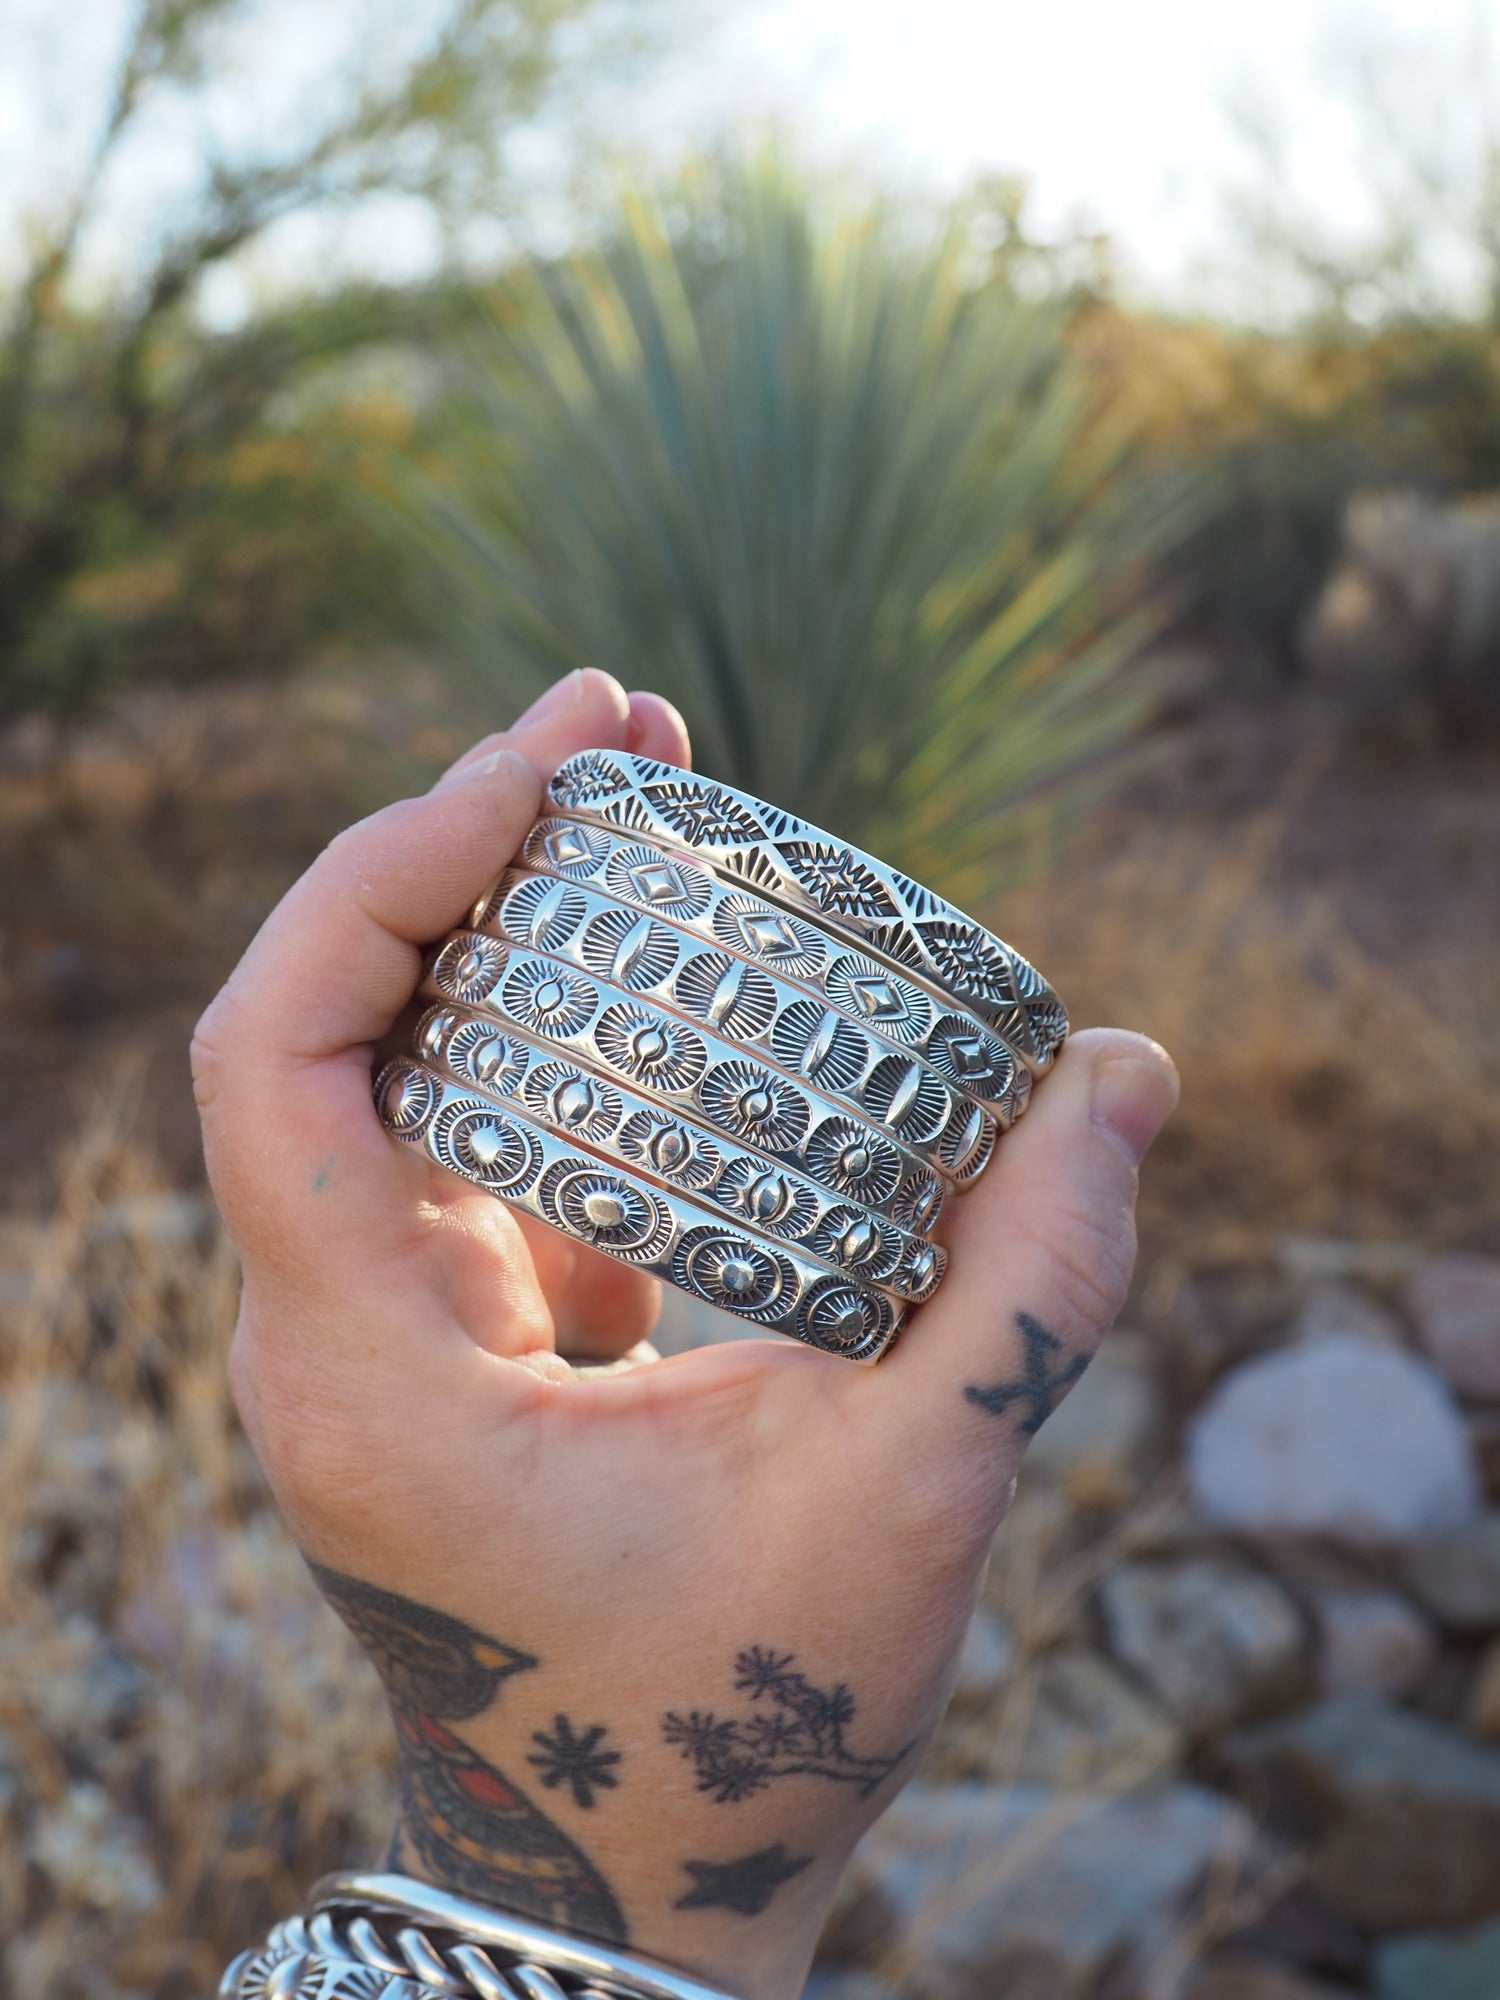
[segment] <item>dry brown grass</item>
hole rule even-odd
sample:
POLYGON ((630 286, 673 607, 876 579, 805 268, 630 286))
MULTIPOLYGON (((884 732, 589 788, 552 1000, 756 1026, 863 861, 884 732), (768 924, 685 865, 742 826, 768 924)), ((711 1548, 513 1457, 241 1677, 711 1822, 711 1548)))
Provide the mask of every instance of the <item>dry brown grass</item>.
POLYGON ((1002 922, 1067 997, 1076 1026, 1102 1021, 1145 1030, 1171 1050, 1183 1075, 1181 1109, 1153 1154, 1143 1182, 1142 1235, 1147 1271, 1262 1260, 1289 1234, 1443 1246, 1495 1239, 1500 1222, 1493 1169, 1500 1153, 1500 937, 1493 920, 1476 930, 1455 910, 1448 959, 1414 948, 1378 952, 1356 935, 1333 888, 1316 882, 1286 886, 1276 859, 1298 801, 1293 792, 1250 819, 1218 828, 1141 816, 1109 818, 1054 875, 1037 878, 1006 900, 1002 922))
POLYGON ((326 1611, 274 1517, 228 1403, 223 1364, 238 1292, 234 1257, 220 1231, 165 1188, 134 1140, 139 1092, 122 1073, 60 1157, 52 1212, 9 1223, 0 1270, 6 1332, 0 1362, 0 1989, 20 2000, 147 1994, 169 1999, 211 1991, 225 1962, 321 1868, 373 1853, 389 1817, 386 1723, 374 1677, 326 1611))

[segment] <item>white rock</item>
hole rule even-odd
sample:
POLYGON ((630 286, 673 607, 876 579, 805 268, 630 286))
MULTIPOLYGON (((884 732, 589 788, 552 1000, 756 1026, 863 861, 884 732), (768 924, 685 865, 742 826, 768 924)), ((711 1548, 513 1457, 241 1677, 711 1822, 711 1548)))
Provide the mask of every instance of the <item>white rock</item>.
POLYGON ((909 1785, 858 1850, 878 1872, 897 1913, 911 1974, 900 1983, 905 2000, 998 2000, 998 1996, 1046 1996, 1046 2000, 1089 2000, 1108 1976, 1115 1991, 1136 1991, 1172 1940, 1195 1920, 1207 1881, 1220 1876, 1219 1887, 1257 1864, 1254 1831, 1241 1811, 1212 1792, 1185 1786, 1099 1803, 1033 1786, 998 1788, 978 1782, 938 1787, 909 1785))
POLYGON ((1198 1558, 1174 1563, 1134 1562, 1120 1565, 1100 1582, 1099 1601, 1112 1653, 1150 1688, 1165 1708, 1188 1732, 1199 1735, 1267 1710, 1301 1693, 1304 1678, 1305 1631, 1295 1606, 1276 1582, 1219 1559, 1198 1558))
POLYGON ((1227 1375, 1187 1429, 1187 1467, 1190 1489, 1200 1512, 1213 1523, 1251 1534, 1321 1534, 1351 1543, 1374 1546, 1409 1542, 1478 1517, 1481 1496, 1467 1429, 1446 1385, 1430 1365, 1407 1352, 1351 1335, 1335 1334, 1304 1347, 1286 1349, 1245 1362, 1227 1375))
POLYGON ((964 1641, 953 1698, 955 1706, 961 1709, 983 1708, 999 1694, 1012 1670, 1015 1652, 1013 1636, 1008 1621, 982 1604, 975 1613, 964 1641))
POLYGON ((1392 1591, 1350 1588, 1327 1591, 1316 1598, 1313 1606, 1319 1641, 1319 1678, 1325 1694, 1372 1694, 1398 1699, 1412 1693, 1426 1676, 1436 1656, 1436 1639, 1431 1625, 1409 1601, 1392 1591))
POLYGON ((1334 1335, 1351 1335, 1397 1346, 1405 1345, 1406 1333, 1399 1317, 1365 1290, 1336 1280, 1316 1284, 1302 1301, 1291 1327, 1293 1340, 1304 1343, 1321 1340, 1334 1335))

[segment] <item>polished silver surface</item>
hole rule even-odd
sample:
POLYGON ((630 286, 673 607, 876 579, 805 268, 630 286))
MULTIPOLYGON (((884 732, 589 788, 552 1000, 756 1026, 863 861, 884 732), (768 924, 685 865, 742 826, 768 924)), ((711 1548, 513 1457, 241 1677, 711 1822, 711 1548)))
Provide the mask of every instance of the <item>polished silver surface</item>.
MULTIPOLYGON (((681 1193, 755 1233, 795 1244, 815 1261, 919 1303, 934 1292, 946 1266, 946 1252, 927 1239, 936 1190, 924 1175, 915 1232, 895 1223, 886 1210, 855 1200, 773 1158, 558 1055, 556 1051, 473 1009, 447 1000, 428 1010, 417 1023, 413 1040, 426 1066, 445 1071, 452 1082, 588 1148, 632 1176, 681 1193)), ((870 1131, 862 1140, 865 1170, 878 1135, 870 1131)), ((896 1194, 909 1215, 914 1191, 908 1182, 896 1194)))
POLYGON ((372 1873, 348 1873, 326 1877, 314 1890, 312 1916, 296 1916, 276 1925, 260 1948, 242 1953, 227 1967, 218 1987, 219 2000, 433 2000, 450 1994, 457 2000, 730 2000, 730 1996, 664 1966, 592 1941, 574 1938, 406 1877, 372 1873))
POLYGON ((397 1138, 423 1147, 429 1158, 510 1205, 550 1224, 575 1239, 669 1281, 701 1301, 845 1359, 871 1363, 887 1350, 904 1321, 907 1302, 884 1288, 831 1270, 790 1244, 773 1241, 742 1224, 737 1226, 677 1190, 661 1187, 571 1147, 529 1117, 445 1078, 414 1059, 401 1057, 386 1066, 376 1083, 376 1101, 382 1121, 397 1138))
POLYGON ((973 1012, 998 1032, 1038 1071, 1050 1065, 1067 1032, 1067 1016, 1057 995, 1030 963, 970 917, 899 871, 769 803, 678 768, 615 750, 590 748, 563 762, 548 787, 548 797, 559 812, 668 849, 690 853, 700 867, 859 942, 863 949, 973 1012))
POLYGON ((1033 1081, 1027 1061, 973 1014, 935 997, 916 981, 743 888, 727 885, 690 857, 663 856, 637 842, 555 816, 534 826, 522 850, 524 865, 512 866, 473 911, 472 926, 571 957, 574 962, 642 991, 667 989, 695 938, 709 945, 722 968, 741 960, 754 969, 741 978, 742 1013, 765 974, 809 1004, 845 1020, 844 1037, 861 1035, 925 1060, 952 1088, 988 1108, 1005 1129, 1025 1107, 1033 1081))
POLYGON ((825 1111, 849 1114, 908 1160, 917 1160, 945 1181, 964 1186, 984 1168, 996 1142, 996 1122, 984 1108, 957 1094, 914 1055, 885 1048, 811 999, 792 995, 782 1004, 766 976, 736 960, 729 963, 766 984, 751 988, 724 971, 724 955, 697 950, 684 958, 673 981, 674 1005, 582 970, 561 957, 481 932, 457 932, 438 950, 422 992, 491 1011, 577 1056, 579 1060, 778 1158, 793 1160, 825 1111))

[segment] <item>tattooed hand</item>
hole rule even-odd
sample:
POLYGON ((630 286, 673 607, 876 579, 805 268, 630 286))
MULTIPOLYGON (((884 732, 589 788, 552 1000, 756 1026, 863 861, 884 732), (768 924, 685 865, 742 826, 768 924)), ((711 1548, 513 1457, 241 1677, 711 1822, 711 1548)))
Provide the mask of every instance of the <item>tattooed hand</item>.
POLYGON ((988 1549, 1028 1438, 1080 1373, 1121 1303, 1132 1262, 1136 1165, 1176 1099, 1172 1066, 1153 1043, 1116 1031, 1077 1034, 977 1188, 944 1213, 952 1269, 885 1363, 866 1371, 785 1340, 737 1341, 661 1361, 645 1343, 659 1303, 653 1280, 523 1218, 388 1141, 370 1102, 371 1053, 411 996, 423 945, 454 925, 519 847, 552 769, 575 749, 602 744, 686 765, 687 737, 668 704, 592 672, 569 676, 509 732, 479 745, 426 796, 393 806, 341 835, 286 897, 198 1028, 193 1064, 213 1185, 244 1262, 243 1302, 230 1368, 253 1445, 323 1590, 369 1651, 387 1687, 398 1736, 402 1800, 392 1864, 561 1927, 631 1944, 754 2000, 794 1995, 851 1845, 912 1772, 944 1704, 988 1549), (568 1356, 622 1364, 580 1371, 568 1356))

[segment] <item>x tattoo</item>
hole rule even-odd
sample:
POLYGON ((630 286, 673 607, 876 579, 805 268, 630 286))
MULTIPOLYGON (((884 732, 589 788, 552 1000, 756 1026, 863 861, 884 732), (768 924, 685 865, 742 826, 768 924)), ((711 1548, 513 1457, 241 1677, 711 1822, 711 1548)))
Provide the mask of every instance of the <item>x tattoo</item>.
POLYGON ((1016 1323, 1024 1342, 1024 1357, 1020 1380, 987 1387, 969 1386, 964 1391, 966 1400, 992 1415, 1001 1415, 1019 1404, 1024 1410, 1018 1425, 1021 1435, 1031 1438, 1089 1365, 1090 1355, 1079 1353, 1058 1366, 1055 1359, 1063 1350, 1063 1342, 1028 1313, 1017 1313, 1016 1323))

